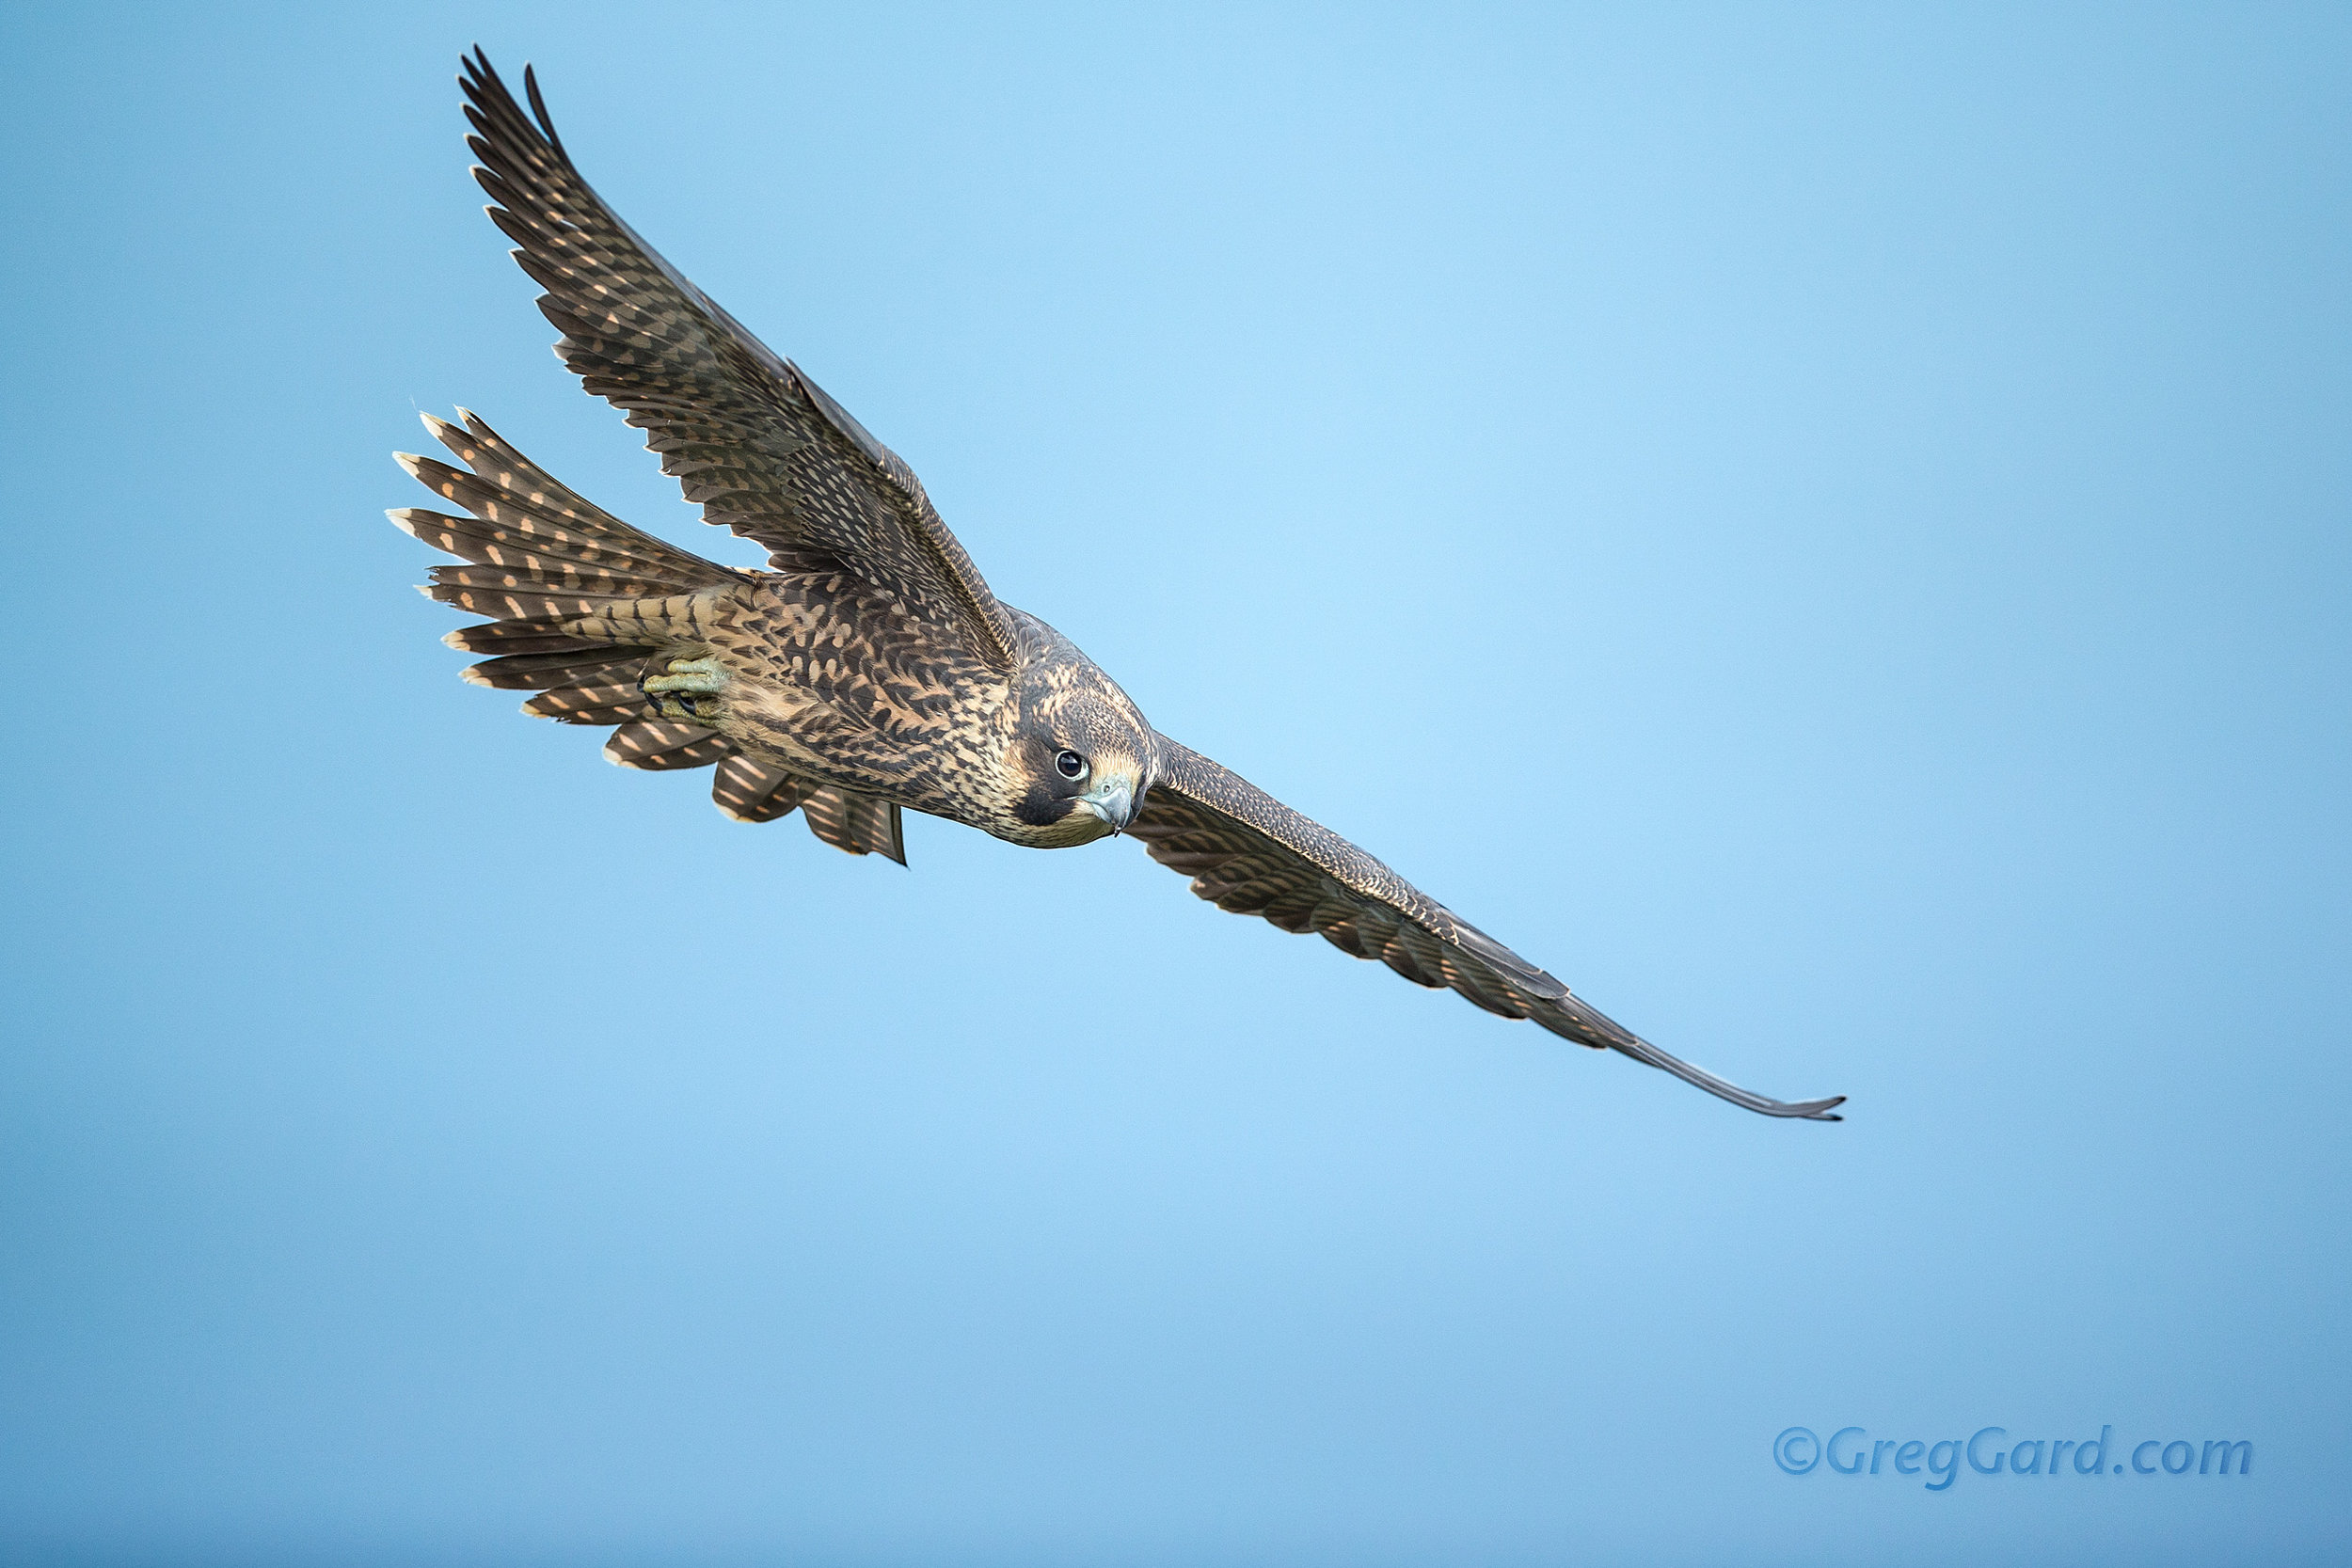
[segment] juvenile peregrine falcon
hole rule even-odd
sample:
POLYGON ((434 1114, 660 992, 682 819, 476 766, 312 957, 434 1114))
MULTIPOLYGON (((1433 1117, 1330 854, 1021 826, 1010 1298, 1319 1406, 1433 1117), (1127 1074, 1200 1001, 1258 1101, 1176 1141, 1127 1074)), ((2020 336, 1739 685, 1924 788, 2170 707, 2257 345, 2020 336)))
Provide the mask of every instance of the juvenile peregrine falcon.
POLYGON ((402 453, 406 470, 469 515, 404 508, 394 523, 466 564, 435 568, 427 594, 490 619, 449 634, 450 646, 488 657, 464 673, 476 685, 533 690, 525 712, 614 730, 604 752, 625 768, 672 769, 715 766, 714 800, 730 816, 763 823, 799 810, 818 837, 845 850, 903 861, 901 808, 956 820, 1018 845, 1055 848, 1126 832, 1217 906, 1329 942, 1428 988, 1450 987, 1480 1007, 1657 1067, 1751 1111, 1827 1121, 1842 1097, 1787 1103, 1752 1093, 1665 1053, 1572 996, 1567 987, 1427 897, 1380 862, 1152 727, 1126 693, 1043 621, 996 600, 907 467, 793 364, 771 352, 654 252, 587 186, 564 150, 527 69, 528 118, 478 49, 461 76, 478 178, 560 338, 557 353, 591 391, 620 406, 705 515, 770 550, 765 572, 717 565, 622 523, 531 464, 471 413, 425 424, 465 467, 402 453))

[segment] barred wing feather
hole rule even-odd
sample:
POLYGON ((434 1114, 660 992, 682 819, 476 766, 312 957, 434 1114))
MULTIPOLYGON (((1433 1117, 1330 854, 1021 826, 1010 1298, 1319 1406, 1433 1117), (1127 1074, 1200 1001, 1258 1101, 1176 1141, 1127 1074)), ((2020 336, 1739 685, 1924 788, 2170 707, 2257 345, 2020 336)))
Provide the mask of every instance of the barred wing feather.
POLYGON ((836 568, 885 591, 959 641, 967 656, 994 670, 1009 669, 1015 654, 1012 624, 908 467, 788 360, 774 354, 655 252, 605 204, 571 165, 527 69, 528 117, 479 50, 462 74, 479 182, 494 202, 488 214, 516 244, 517 263, 546 289, 539 307, 562 334, 557 353, 591 391, 619 405, 708 520, 763 544, 778 569, 836 568))

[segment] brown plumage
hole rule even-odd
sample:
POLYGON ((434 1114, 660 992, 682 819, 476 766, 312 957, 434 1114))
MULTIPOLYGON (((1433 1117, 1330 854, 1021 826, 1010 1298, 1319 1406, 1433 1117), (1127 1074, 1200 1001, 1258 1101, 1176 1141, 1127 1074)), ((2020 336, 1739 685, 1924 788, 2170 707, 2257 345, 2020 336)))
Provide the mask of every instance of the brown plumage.
POLYGON ((817 836, 845 850, 904 862, 901 808, 945 816, 1025 847, 1058 847, 1125 831, 1219 907, 1321 936, 1343 950, 1589 1047, 1614 1049, 1762 1114, 1829 1120, 1843 1097, 1787 1103, 1745 1091, 1658 1050, 1573 997, 1566 987, 1427 897, 1375 859, 1151 727, 1119 687, 1051 626, 996 600, 907 467, 792 364, 768 349, 640 241, 583 182, 559 142, 528 70, 529 118, 478 51, 462 75, 480 181, 561 336, 557 353, 591 390, 622 407, 705 516, 767 547, 767 571, 727 569, 640 531, 580 498, 516 452, 473 414, 425 424, 464 467, 403 454, 408 472, 466 515, 402 509, 394 523, 466 564, 435 568, 427 595, 491 619, 449 634, 450 645, 486 657, 464 673, 476 685, 530 691, 526 713, 613 729, 604 753, 621 767, 662 770, 715 766, 712 799, 731 817, 764 823, 799 811, 817 836))

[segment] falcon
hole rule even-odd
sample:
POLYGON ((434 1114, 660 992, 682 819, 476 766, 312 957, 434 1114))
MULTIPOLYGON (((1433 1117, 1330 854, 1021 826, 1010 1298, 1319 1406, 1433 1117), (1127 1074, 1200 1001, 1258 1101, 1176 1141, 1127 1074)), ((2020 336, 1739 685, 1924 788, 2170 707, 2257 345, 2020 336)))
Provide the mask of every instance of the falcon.
POLYGON ((397 461, 456 511, 395 510, 395 525, 462 563, 434 568, 425 594, 487 619, 448 634, 448 645, 484 657, 463 674, 476 686, 531 690, 525 713, 612 730, 604 755, 637 770, 714 768, 713 800, 732 818, 768 823, 798 811, 819 839, 851 853, 905 862, 901 812, 921 811, 1032 848, 1068 847, 1123 833, 1217 906, 1324 940, 1427 988, 1450 988, 1479 1007, 1661 1069, 1733 1103, 1771 1117, 1831 1120, 1843 1097, 1788 1102, 1749 1092, 1656 1048, 1343 839, 1152 727, 1126 693, 1060 632, 995 597, 910 469, 790 360, 778 356, 642 241, 587 184, 565 151, 527 67, 528 116, 478 48, 460 75, 477 178, 559 338, 557 354, 588 389, 621 408, 705 516, 768 549, 765 571, 721 566, 620 521, 531 463, 471 412, 424 424, 458 464, 402 453, 397 461))

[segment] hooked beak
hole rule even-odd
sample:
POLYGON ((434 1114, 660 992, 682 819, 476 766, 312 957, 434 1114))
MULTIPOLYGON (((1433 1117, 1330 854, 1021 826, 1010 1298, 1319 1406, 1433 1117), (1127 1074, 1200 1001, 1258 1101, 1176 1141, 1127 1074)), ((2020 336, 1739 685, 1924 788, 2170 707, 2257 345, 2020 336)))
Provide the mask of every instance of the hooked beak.
POLYGON ((1114 834, 1122 832, 1132 819, 1135 810, 1134 780, 1132 776, 1120 774, 1107 777, 1094 788, 1078 797, 1075 803, 1107 823, 1114 834))

